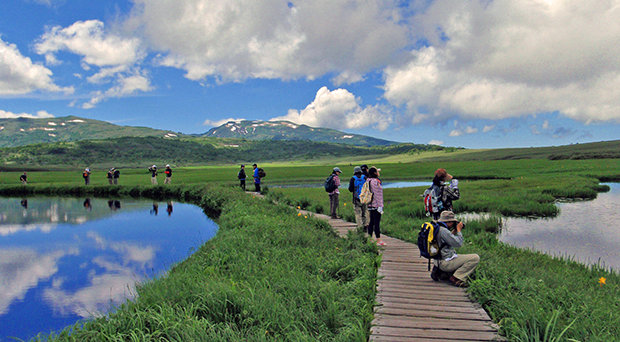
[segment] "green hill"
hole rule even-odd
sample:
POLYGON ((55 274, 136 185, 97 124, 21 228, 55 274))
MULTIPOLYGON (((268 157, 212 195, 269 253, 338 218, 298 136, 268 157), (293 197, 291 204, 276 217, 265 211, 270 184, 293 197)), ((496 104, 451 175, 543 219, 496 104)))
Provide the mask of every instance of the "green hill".
POLYGON ((102 139, 123 137, 126 136, 145 137, 149 136, 175 138, 181 135, 170 131, 153 129, 145 127, 121 126, 102 121, 82 118, 73 116, 39 119, 24 118, 8 119, 0 119, 0 147, 9 147, 20 146, 29 144, 102 139))
POLYGON ((346 133, 332 129, 311 127, 306 125, 300 125, 287 121, 246 121, 230 121, 218 127, 213 128, 200 136, 206 137, 227 138, 242 138, 250 140, 282 140, 295 141, 300 140, 305 141, 326 142, 341 143, 359 146, 386 146, 399 144, 394 142, 362 135, 346 133))
POLYGON ((234 164, 250 160, 256 162, 316 161, 321 159, 338 158, 353 156, 367 156, 396 155, 404 153, 416 153, 422 151, 438 151, 447 150, 441 146, 431 145, 402 144, 382 147, 367 147, 321 142, 296 141, 258 140, 186 137, 178 139, 171 139, 152 137, 123 137, 113 139, 37 144, 6 148, 0 148, 0 162, 4 169, 20 166, 60 166, 64 167, 77 166, 107 167, 111 165, 127 167, 141 167, 153 164, 163 164, 168 163, 180 166, 226 164, 234 164))

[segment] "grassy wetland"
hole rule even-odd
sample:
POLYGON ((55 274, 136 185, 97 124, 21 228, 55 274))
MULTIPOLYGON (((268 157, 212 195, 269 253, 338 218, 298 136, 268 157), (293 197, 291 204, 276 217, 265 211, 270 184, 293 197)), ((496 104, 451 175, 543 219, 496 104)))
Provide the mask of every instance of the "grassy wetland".
MULTIPOLYGON (((368 339, 375 291, 376 269, 381 262, 376 249, 358 231, 344 239, 337 237, 324 222, 298 215, 288 206, 297 206, 319 213, 327 212, 328 200, 323 188, 273 188, 278 184, 321 184, 335 165, 343 169, 342 184, 347 182, 354 166, 362 162, 382 168, 381 177, 384 181, 430 180, 435 169, 444 167, 459 180, 462 198, 454 203, 456 212, 483 212, 492 214, 486 218, 466 221, 466 244, 460 251, 480 253, 481 262, 468 291, 487 311, 509 341, 620 341, 620 277, 617 272, 506 245, 496 240, 500 215, 553 217, 559 213, 554 203, 558 199, 595 198, 599 192, 608 190, 600 181, 620 181, 620 159, 595 159, 581 159, 537 157, 510 160, 507 154, 484 160, 477 157, 459 161, 459 156, 472 156, 471 152, 403 155, 399 163, 394 156, 325 160, 313 164, 261 163, 267 172, 264 184, 267 202, 243 193, 236 187, 237 166, 174 167, 173 186, 151 186, 147 169, 121 169, 120 186, 108 186, 104 169, 94 169, 91 186, 83 186, 79 168, 29 173, 29 186, 18 186, 19 171, 0 173, 0 195, 32 193, 45 194, 160 197, 174 198, 199 205, 221 226, 218 235, 201 247, 187 260, 173 267, 167 275, 138 286, 136 299, 123 305, 108 316, 79 323, 56 334, 39 336, 39 340, 67 341, 100 340, 112 341, 181 340, 227 341, 234 340, 263 341, 364 341, 368 339)), ((419 227, 425 219, 420 195, 424 187, 385 189, 385 212, 382 222, 382 233, 411 242, 416 242, 419 227)), ((345 219, 354 221, 349 191, 342 189, 340 212, 345 219)))

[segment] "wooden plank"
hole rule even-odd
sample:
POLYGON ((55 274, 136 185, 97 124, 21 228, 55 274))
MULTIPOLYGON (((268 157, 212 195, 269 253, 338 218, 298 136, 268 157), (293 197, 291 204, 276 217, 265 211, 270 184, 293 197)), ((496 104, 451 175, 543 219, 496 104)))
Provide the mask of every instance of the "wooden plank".
MULTIPOLYGON (((503 340, 497 334, 498 328, 481 306, 471 300, 464 289, 452 286, 445 282, 436 282, 431 279, 427 259, 421 258, 417 245, 386 236, 381 237, 388 245, 380 248, 381 262, 378 272, 375 318, 372 323, 370 341, 379 342, 438 342, 442 341, 471 342, 503 340)), ((356 224, 339 219, 332 219, 325 215, 306 213, 327 220, 338 233, 344 236, 351 230, 357 229, 356 224)))
MULTIPOLYGON (((493 341, 496 337, 496 333, 492 332, 465 331, 463 330, 445 330, 405 328, 383 327, 372 327, 372 335, 385 336, 400 337, 402 342, 405 338, 430 338, 435 340, 456 341, 493 341)), ((376 341, 375 339, 371 339, 372 341, 376 341)))

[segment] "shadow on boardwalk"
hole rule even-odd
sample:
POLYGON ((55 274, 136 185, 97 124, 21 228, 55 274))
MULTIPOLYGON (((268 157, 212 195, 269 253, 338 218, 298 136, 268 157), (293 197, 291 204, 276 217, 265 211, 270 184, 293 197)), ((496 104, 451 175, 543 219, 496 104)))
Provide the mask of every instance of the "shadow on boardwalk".
MULTIPOLYGON (((472 301, 464 289, 455 287, 446 283, 433 281, 428 270, 428 260, 420 257, 417 245, 386 236, 381 237, 388 244, 381 249, 382 259, 378 274, 378 291, 376 299, 375 318, 372 324, 370 341, 406 342, 411 341, 422 342, 455 341, 503 341, 504 339, 498 336, 497 327, 479 304, 472 301)), ((303 213, 326 219, 339 234, 346 235, 348 231, 356 228, 354 223, 338 219, 332 219, 325 215, 301 211, 303 213)))

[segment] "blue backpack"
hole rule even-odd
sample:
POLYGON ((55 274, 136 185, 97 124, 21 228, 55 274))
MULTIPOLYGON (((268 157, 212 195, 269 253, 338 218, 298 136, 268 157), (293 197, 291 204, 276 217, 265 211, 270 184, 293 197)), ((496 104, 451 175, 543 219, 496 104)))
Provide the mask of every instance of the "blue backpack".
POLYGON ((360 194, 363 186, 366 181, 366 176, 362 175, 360 178, 356 177, 353 178, 355 178, 354 183, 354 194, 355 198, 359 199, 360 194))

